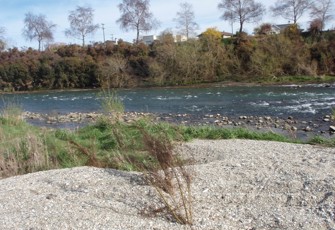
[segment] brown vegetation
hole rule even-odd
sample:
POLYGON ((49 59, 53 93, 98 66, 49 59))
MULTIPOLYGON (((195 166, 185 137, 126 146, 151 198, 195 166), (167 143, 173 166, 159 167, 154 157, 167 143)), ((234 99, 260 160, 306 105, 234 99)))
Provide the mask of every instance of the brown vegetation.
POLYGON ((296 76, 305 75, 309 76, 328 75, 335 75, 335 35, 332 31, 320 33, 311 32, 302 34, 298 27, 290 26, 282 33, 278 35, 265 34, 261 33, 255 36, 249 36, 242 33, 233 38, 217 39, 214 33, 205 34, 198 40, 192 40, 182 43, 175 43, 167 37, 149 46, 142 44, 131 44, 119 41, 118 46, 110 42, 103 44, 99 43, 85 47, 74 45, 54 47, 48 51, 40 52, 30 49, 22 52, 15 48, 0 53, 0 91, 15 91, 45 89, 112 87, 158 86, 171 85, 183 85, 227 80, 240 81, 272 81, 283 76, 296 76))

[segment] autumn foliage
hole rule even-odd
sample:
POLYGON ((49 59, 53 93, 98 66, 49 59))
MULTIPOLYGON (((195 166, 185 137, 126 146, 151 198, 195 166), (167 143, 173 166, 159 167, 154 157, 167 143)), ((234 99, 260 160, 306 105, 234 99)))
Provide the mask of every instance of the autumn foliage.
POLYGON ((131 44, 121 41, 116 45, 110 42, 96 44, 83 47, 76 45, 54 46, 45 51, 41 52, 31 49, 19 51, 16 47, 0 53, 0 91, 16 91, 46 89, 57 89, 111 87, 161 86, 170 85, 182 85, 229 80, 240 81, 265 81, 286 76, 302 76, 335 75, 335 34, 331 32, 324 32, 315 39, 315 33, 306 33, 302 35, 298 29, 293 27, 280 34, 267 34, 261 33, 253 37, 242 33, 236 37, 223 39, 218 37, 218 32, 211 28, 199 39, 181 43, 175 43, 170 39, 164 39, 149 46, 142 44, 131 44))

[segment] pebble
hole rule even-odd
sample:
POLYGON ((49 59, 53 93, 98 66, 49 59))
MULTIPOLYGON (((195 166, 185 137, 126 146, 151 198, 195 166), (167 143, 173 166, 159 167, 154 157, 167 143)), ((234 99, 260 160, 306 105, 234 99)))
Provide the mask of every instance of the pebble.
POLYGON ((308 132, 312 131, 312 128, 308 126, 303 129, 305 132, 308 132))
POLYGON ((293 126, 291 126, 291 130, 293 131, 297 131, 299 129, 297 127, 293 126))

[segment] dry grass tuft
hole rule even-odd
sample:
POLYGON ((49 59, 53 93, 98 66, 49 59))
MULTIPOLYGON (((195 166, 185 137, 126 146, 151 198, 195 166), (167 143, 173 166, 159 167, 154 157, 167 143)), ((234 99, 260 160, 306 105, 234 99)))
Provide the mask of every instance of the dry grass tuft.
MULTIPOLYGON (((49 157, 42 139, 39 137, 31 133, 27 133, 27 135, 21 138, 16 138, 12 140, 4 146, 0 146, 0 150, 2 154, 0 154, 0 177, 5 177, 22 174, 34 172, 51 168, 50 167, 51 161, 49 157)), ((57 167, 57 162, 53 162, 53 167, 57 167)))
POLYGON ((192 225, 193 222, 192 217, 192 208, 191 185, 192 177, 190 171, 184 167, 185 162, 180 159, 173 151, 173 146, 170 140, 163 134, 159 136, 155 137, 151 135, 143 129, 140 130, 143 134, 144 144, 150 156, 156 160, 158 164, 144 164, 145 179, 146 179, 148 183, 154 187, 160 199, 162 206, 158 208, 152 209, 152 213, 164 213, 172 217, 177 222, 184 225, 192 225))

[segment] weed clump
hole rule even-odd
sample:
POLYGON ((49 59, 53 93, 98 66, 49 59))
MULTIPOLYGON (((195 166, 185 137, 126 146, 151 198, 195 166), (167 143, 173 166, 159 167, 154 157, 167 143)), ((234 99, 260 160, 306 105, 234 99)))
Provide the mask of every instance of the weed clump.
POLYGON ((190 171, 185 168, 185 163, 173 150, 173 146, 170 140, 163 134, 156 136, 151 135, 145 130, 141 129, 143 136, 143 142, 148 153, 154 160, 155 164, 143 164, 145 180, 155 188, 162 204, 162 207, 150 210, 154 213, 163 213, 169 215, 175 222, 185 225, 190 225, 193 223, 192 216, 192 208, 191 185, 192 177, 190 171))

